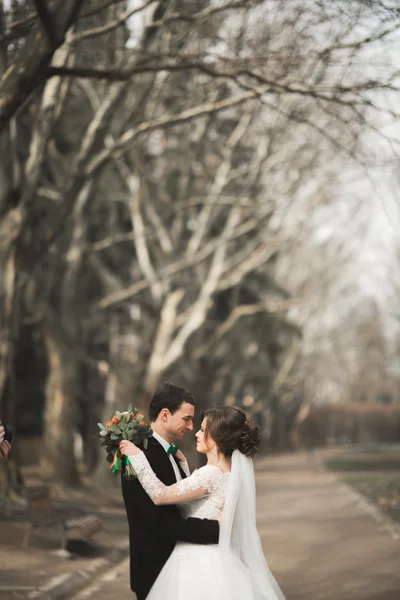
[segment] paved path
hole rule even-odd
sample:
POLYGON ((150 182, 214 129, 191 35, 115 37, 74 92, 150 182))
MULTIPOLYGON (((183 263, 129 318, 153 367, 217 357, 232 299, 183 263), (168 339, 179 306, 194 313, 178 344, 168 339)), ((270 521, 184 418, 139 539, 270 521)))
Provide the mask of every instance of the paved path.
MULTIPOLYGON (((279 582, 288 600, 400 600, 400 540, 396 538, 396 532, 391 532, 385 524, 377 521, 377 514, 369 512, 367 504, 345 486, 338 483, 333 475, 320 468, 317 459, 306 454, 274 457, 260 460, 257 464, 258 524, 269 566, 279 582)), ((116 585, 118 590, 118 600, 134 600, 128 581, 128 561, 105 573, 72 600, 78 600, 94 597, 98 600, 110 600, 116 596, 116 585)))
POLYGON ((269 565, 282 587, 288 600, 400 600, 400 541, 393 536, 385 525, 377 522, 365 503, 358 495, 336 481, 335 476, 321 469, 316 458, 304 454, 283 456, 261 461, 257 467, 264 468, 257 477, 259 529, 269 565))

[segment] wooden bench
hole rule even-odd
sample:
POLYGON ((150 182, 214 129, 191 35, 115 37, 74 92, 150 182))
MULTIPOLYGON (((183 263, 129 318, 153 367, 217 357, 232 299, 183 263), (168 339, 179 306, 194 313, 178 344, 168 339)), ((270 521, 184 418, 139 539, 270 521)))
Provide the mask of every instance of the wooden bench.
POLYGON ((66 550, 68 536, 72 533, 78 534, 82 538, 88 540, 96 533, 102 529, 102 522, 100 518, 94 515, 84 515, 77 517, 71 517, 69 509, 57 508, 53 506, 50 495, 50 491, 48 487, 44 485, 38 485, 27 490, 29 524, 22 542, 22 547, 27 548, 34 530, 56 529, 60 532, 61 549, 66 550))

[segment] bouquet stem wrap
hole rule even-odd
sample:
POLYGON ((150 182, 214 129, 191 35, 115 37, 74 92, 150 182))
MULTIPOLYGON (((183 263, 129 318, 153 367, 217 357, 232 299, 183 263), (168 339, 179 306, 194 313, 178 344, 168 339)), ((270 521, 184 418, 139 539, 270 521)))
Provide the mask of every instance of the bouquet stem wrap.
POLYGON ((125 466, 125 477, 130 480, 131 480, 136 478, 136 474, 127 456, 121 456, 119 448, 115 453, 113 462, 110 466, 110 468, 116 477, 118 472, 121 468, 122 464, 126 465, 125 466))

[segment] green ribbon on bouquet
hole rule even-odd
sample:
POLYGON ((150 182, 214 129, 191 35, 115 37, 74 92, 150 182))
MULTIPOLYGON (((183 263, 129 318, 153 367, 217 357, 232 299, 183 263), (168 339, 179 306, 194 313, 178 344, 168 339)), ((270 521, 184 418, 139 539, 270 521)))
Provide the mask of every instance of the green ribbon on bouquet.
MULTIPOLYGON (((121 467, 121 457, 120 452, 121 451, 117 450, 114 456, 114 460, 110 467, 110 468, 114 474, 114 476, 116 476, 121 467)), ((124 455, 123 458, 123 463, 126 466, 130 465, 130 463, 128 457, 124 455)))

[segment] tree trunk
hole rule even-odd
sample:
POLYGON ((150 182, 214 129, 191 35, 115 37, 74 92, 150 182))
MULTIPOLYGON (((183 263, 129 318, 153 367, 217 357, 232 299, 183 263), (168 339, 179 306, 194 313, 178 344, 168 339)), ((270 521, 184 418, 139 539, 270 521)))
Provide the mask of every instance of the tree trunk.
POLYGON ((44 329, 44 338, 47 350, 49 374, 46 391, 46 398, 44 418, 44 430, 41 460, 41 475, 46 479, 59 482, 65 485, 75 486, 79 485, 80 481, 74 449, 74 432, 76 428, 76 401, 75 397, 77 373, 77 364, 72 351, 68 347, 59 332, 54 332, 53 327, 44 329))
POLYGON ((16 277, 15 252, 14 242, 19 232, 20 222, 20 213, 18 209, 10 210, 2 220, 0 226, 0 407, 2 397, 9 378, 12 359, 12 343, 14 334, 15 334, 13 325, 14 319, 15 299, 16 277))
POLYGON ((0 471, 0 514, 8 514, 10 506, 17 500, 23 486, 22 477, 19 468, 15 431, 15 390, 13 370, 14 344, 17 336, 18 316, 16 297, 16 278, 15 241, 18 235, 21 221, 20 212, 17 208, 9 211, 3 218, 0 225, 0 418, 3 423, 11 425, 14 432, 14 441, 12 445, 12 453, 0 471))
POLYGON ((76 20, 83 0, 59 0, 53 6, 51 12, 53 23, 52 37, 51 41, 40 24, 34 24, 24 41, 24 44, 15 61, 4 73, 0 81, 0 95, 2 99, 0 106, 0 131, 4 130, 12 117, 31 94, 45 81, 47 68, 50 64, 56 50, 64 43, 67 30, 76 20))

